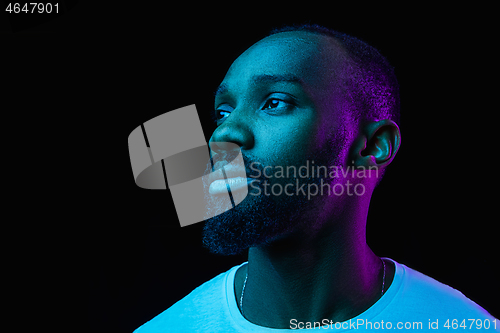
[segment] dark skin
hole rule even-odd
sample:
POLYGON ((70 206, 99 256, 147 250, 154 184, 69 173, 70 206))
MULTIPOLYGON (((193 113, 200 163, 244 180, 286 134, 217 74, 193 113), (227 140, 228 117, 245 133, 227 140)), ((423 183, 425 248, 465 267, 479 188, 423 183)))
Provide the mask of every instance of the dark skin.
MULTIPOLYGON (((264 245, 249 247, 248 263, 236 272, 234 287, 238 306, 245 278, 248 274, 244 295, 242 314, 246 319, 257 325, 274 328, 290 328, 290 320, 315 322, 330 319, 335 323, 355 317, 373 305, 381 296, 383 269, 382 260, 366 245, 366 222, 370 200, 376 180, 371 178, 352 181, 362 182, 367 192, 360 196, 320 196, 311 201, 311 207, 294 229, 264 245)), ((234 142, 240 146, 244 154, 257 157, 269 165, 300 165, 306 157, 315 152, 335 151, 324 138, 338 130, 340 121, 335 118, 338 96, 334 94, 336 81, 334 68, 342 67, 343 50, 332 38, 305 32, 285 32, 268 37, 253 45, 234 62, 222 82, 223 87, 215 100, 215 108, 225 116, 211 138, 213 142, 234 142), (272 79, 261 77, 257 75, 274 75, 272 79), (300 82, 295 82, 289 78, 298 78, 300 82)), ((345 167, 350 160, 358 167, 378 166, 383 169, 392 161, 400 145, 400 134, 398 126, 390 120, 360 122, 355 135, 348 143, 341 161, 345 167)), ((390 287, 394 274, 394 266, 386 260, 385 291, 390 287)))

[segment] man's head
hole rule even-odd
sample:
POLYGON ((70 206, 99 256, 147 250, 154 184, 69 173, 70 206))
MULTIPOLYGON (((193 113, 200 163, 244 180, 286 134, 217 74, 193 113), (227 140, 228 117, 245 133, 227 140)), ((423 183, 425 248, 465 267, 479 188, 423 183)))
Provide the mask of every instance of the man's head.
MULTIPOLYGON (((386 166, 392 161, 400 143, 399 129, 396 124, 399 120, 399 103, 398 86, 391 67, 376 50, 355 38, 316 26, 302 26, 272 31, 270 35, 253 45, 234 61, 216 92, 215 105, 218 126, 212 135, 211 142, 232 142, 240 146, 249 176, 258 180, 249 185, 249 194, 238 206, 207 221, 204 230, 204 244, 213 252, 224 254, 238 253, 249 247, 272 242, 291 234, 308 230, 320 230, 327 222, 344 213, 348 207, 367 206, 372 192, 379 181, 386 166), (378 168, 378 173, 359 171, 378 168)), ((210 195, 213 201, 221 200, 215 195, 210 195)), ((217 154, 223 157, 226 153, 221 149, 217 154)))

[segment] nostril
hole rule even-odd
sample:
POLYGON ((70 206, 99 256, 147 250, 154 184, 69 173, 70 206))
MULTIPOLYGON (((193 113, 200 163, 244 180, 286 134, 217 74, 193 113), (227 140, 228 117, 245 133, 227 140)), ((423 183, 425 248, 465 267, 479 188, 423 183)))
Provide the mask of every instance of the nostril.
POLYGON ((237 144, 230 142, 209 142, 212 164, 213 165, 220 161, 225 161, 226 163, 230 163, 241 153, 241 148, 237 144))
POLYGON ((210 145, 211 149, 215 151, 216 153, 230 151, 237 151, 240 149, 239 145, 233 142, 210 142, 210 145))
POLYGON ((209 143, 211 151, 216 154, 227 155, 233 155, 237 156, 241 149, 241 147, 237 144, 233 142, 211 142, 209 143))

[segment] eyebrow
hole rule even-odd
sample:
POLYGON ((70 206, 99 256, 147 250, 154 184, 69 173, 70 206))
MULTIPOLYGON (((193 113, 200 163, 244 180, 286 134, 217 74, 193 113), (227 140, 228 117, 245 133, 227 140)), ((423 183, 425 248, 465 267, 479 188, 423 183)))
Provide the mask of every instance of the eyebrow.
MULTIPOLYGON (((255 75, 251 78, 253 82, 289 82, 302 84, 304 82, 300 78, 292 74, 261 74, 259 75, 255 75)), ((228 86, 223 83, 215 90, 214 95, 215 97, 228 91, 228 86)))

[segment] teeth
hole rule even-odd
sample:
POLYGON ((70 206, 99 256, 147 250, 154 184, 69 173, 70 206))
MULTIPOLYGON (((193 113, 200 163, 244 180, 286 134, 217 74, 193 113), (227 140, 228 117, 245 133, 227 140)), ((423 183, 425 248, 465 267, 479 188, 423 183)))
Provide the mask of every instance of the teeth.
POLYGON ((238 177, 234 178, 229 178, 227 179, 230 186, 232 187, 232 186, 241 182, 245 182, 246 184, 246 178, 238 177))
MULTIPOLYGON (((218 194, 222 193, 227 192, 226 181, 223 179, 219 180, 217 180, 211 183, 210 187, 209 188, 209 193, 214 194, 218 194)), ((237 177, 233 178, 228 178, 227 180, 230 187, 231 191, 240 189, 244 186, 247 186, 247 178, 240 177, 237 177)))

